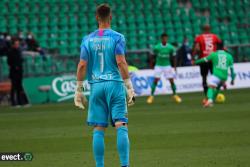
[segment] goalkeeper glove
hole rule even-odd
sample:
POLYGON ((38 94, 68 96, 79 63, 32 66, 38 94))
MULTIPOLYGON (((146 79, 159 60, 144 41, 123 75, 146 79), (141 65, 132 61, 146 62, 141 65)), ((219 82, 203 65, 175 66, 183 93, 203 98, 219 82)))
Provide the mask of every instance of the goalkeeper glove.
POLYGON ((83 87, 82 83, 84 82, 80 81, 77 81, 77 86, 75 92, 74 102, 76 107, 78 107, 82 109, 85 109, 86 105, 87 107, 87 102, 88 102, 84 94, 83 93, 83 87))
POLYGON ((135 101, 135 95, 132 83, 130 79, 128 78, 129 79, 125 79, 124 82, 126 87, 127 95, 127 100, 128 106, 130 106, 134 105, 135 101))

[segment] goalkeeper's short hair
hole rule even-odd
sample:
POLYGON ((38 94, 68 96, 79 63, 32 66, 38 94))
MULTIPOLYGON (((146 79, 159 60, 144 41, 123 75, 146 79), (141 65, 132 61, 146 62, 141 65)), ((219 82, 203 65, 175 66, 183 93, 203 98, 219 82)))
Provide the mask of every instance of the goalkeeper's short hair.
POLYGON ((107 4, 102 4, 98 6, 96 10, 96 14, 99 18, 101 21, 106 21, 108 18, 109 20, 109 18, 111 14, 111 9, 109 5, 107 4))

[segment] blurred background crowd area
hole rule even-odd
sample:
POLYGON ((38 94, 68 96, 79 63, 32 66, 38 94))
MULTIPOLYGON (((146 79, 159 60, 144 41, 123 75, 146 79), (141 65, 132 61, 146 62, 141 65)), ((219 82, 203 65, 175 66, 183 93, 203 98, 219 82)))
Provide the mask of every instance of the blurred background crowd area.
POLYGON ((213 32, 219 36, 224 42, 228 49, 234 56, 236 62, 250 61, 250 50, 249 46, 250 40, 250 0, 244 0, 156 0, 70 0, 1 0, 0 3, 0 72, 0 80, 6 80, 9 74, 8 55, 9 48, 13 39, 19 39, 22 53, 22 58, 24 77, 34 76, 49 75, 61 73, 75 73, 77 63, 79 58, 80 46, 83 37, 97 28, 97 24, 95 18, 95 10, 97 5, 104 2, 110 4, 113 11, 112 28, 117 31, 125 35, 127 42, 127 57, 129 64, 137 67, 140 69, 151 68, 154 62, 151 50, 153 45, 159 42, 160 36, 165 31, 169 36, 169 42, 175 45, 177 50, 178 66, 182 66, 189 65, 189 56, 195 36, 201 33, 200 27, 205 24, 210 24, 213 32))

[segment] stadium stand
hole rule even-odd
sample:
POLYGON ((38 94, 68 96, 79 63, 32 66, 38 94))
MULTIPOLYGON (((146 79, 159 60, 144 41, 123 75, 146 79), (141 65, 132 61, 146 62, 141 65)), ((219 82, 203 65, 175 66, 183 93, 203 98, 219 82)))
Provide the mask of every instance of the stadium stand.
MULTIPOLYGON (((112 28, 126 35, 128 50, 133 50, 149 48, 157 42, 161 33, 165 31, 169 34, 170 42, 182 43, 184 35, 192 42, 195 36, 200 33, 200 26, 205 23, 211 24, 213 31, 217 34, 224 40, 226 45, 250 43, 250 30, 249 26, 250 18, 250 14, 248 11, 250 7, 250 0, 219 0, 215 2, 212 0, 160 0, 122 0, 62 0, 0 0, 0 32, 7 32, 15 34, 22 30, 23 33, 32 32, 39 42, 41 47, 48 49, 49 53, 53 51, 62 57, 75 57, 79 55, 79 46, 83 36, 97 28, 95 17, 94 18, 96 5, 105 2, 111 4, 113 9, 113 17, 112 28)), ((26 55, 24 63, 27 65, 25 69, 25 74, 35 74, 37 75, 48 74, 52 72, 73 72, 76 65, 74 60, 70 59, 66 62, 57 61, 51 56, 47 56, 47 61, 43 61, 39 58, 31 58, 26 55)), ((139 62, 139 68, 147 66, 145 58, 140 57, 136 54, 132 54, 129 59, 137 60, 141 58, 144 60, 139 62)), ((2 75, 6 75, 6 58, 1 56, 1 71, 2 75)), ((240 55, 246 55, 250 56, 250 48, 240 49, 240 55)))

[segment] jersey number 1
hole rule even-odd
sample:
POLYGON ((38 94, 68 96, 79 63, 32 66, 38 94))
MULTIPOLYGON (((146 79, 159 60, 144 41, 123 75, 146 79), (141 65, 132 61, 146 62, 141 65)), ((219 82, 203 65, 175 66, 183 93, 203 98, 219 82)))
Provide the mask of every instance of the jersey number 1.
POLYGON ((104 70, 104 53, 103 52, 99 52, 98 54, 100 62, 100 72, 102 73, 104 70))

